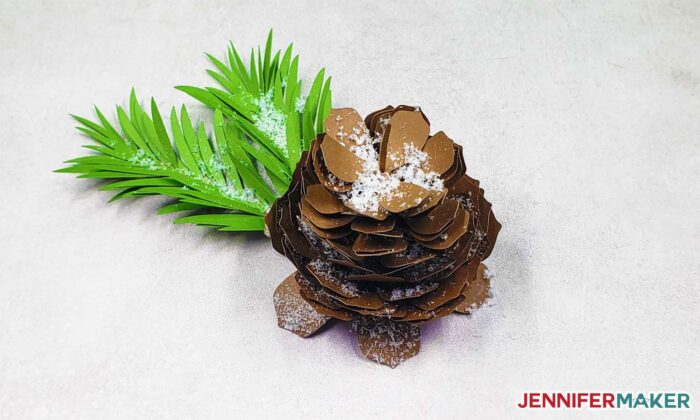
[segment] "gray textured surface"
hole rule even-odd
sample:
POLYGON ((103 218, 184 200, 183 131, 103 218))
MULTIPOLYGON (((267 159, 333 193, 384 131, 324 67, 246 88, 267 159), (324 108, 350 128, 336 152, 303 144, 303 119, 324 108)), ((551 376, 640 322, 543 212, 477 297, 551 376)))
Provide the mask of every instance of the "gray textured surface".
POLYGON ((514 407, 522 391, 629 391, 684 390, 700 398, 699 174, 700 134, 700 4, 696 1, 642 2, 490 2, 469 6, 456 1, 427 6, 422 2, 311 3, 155 2, 4 2, 0 19, 0 147, 0 418, 232 418, 242 414, 289 415, 293 417, 501 417, 522 414, 514 407), (247 48, 262 41, 268 28, 275 27, 278 45, 294 40, 305 74, 324 65, 333 77, 335 105, 355 106, 362 114, 390 103, 421 104, 433 124, 464 145, 470 174, 481 180, 504 228, 489 264, 495 272, 493 304, 471 317, 452 316, 424 328, 421 354, 393 371, 362 359, 346 326, 337 326, 307 341, 277 328, 272 303, 272 290, 293 268, 260 237, 216 234, 192 227, 173 226, 169 217, 155 217, 158 199, 107 205, 108 194, 95 191, 93 183, 49 172, 80 152, 80 139, 66 113, 90 115, 92 102, 106 108, 126 99, 130 86, 168 106, 192 102, 170 86, 205 82, 203 51, 221 53, 228 38, 247 48))

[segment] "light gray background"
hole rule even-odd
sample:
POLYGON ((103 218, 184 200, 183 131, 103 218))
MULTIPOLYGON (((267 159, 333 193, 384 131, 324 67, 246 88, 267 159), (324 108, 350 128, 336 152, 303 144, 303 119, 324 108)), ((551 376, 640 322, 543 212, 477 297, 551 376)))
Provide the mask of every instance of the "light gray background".
MULTIPOLYGON (((694 407, 700 404, 699 168, 700 114, 700 3, 696 1, 506 2, 289 2, 48 2, 3 0, 0 9, 0 330, 0 418, 233 418, 241 415, 342 418, 499 418, 531 414, 515 409, 523 391, 690 391, 694 407), (143 97, 154 95, 162 106, 189 104, 205 119, 209 114, 171 86, 206 83, 204 51, 221 54, 230 38, 246 49, 263 41, 269 27, 276 29, 276 46, 294 41, 305 76, 324 65, 332 76, 335 105, 356 107, 363 114, 392 102, 422 105, 435 130, 442 129, 464 146, 469 173, 480 180, 504 227, 489 264, 495 273, 492 304, 470 317, 453 316, 424 327, 421 354, 394 370, 363 360, 346 325, 339 325, 307 341, 276 327, 272 290, 293 268, 263 237, 213 233, 201 228, 171 225, 172 217, 154 215, 160 201, 154 198, 107 205, 108 193, 97 192, 92 182, 50 172, 84 151, 68 112, 92 116, 92 103, 111 110, 114 103, 124 103, 132 85, 143 97)), ((658 417, 661 412, 625 413, 658 417)), ((590 416, 592 412, 548 414, 590 416)))

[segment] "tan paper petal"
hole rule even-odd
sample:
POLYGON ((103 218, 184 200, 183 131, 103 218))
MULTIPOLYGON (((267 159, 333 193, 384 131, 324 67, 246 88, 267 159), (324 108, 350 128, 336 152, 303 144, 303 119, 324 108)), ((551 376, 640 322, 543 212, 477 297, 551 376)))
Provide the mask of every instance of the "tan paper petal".
POLYGON ((428 138, 430 127, 422 116, 420 112, 412 111, 397 111, 391 118, 380 147, 380 169, 385 172, 389 172, 405 164, 406 162, 404 151, 405 145, 411 144, 418 150, 422 150, 428 138))
POLYGON ((276 289, 273 296, 274 304, 278 320, 279 327, 290 331, 302 337, 307 337, 313 334, 327 322, 330 318, 321 314, 300 295, 300 288, 295 279, 295 273, 286 278, 276 289))
POLYGON ((367 358, 378 363, 394 368, 406 360, 416 355, 420 349, 420 327, 409 323, 393 321, 389 319, 381 318, 365 317, 357 322, 356 326, 358 333, 358 342, 360 350, 367 358))
POLYGON ((385 237, 381 237, 374 235, 360 234, 353 244, 352 250, 359 255, 370 255, 375 256, 404 251, 407 247, 407 243, 403 238, 385 237))
POLYGON ((453 141, 446 136, 444 132, 440 131, 428 139, 423 149, 423 150, 428 156, 427 160, 423 163, 422 168, 427 172, 435 172, 442 174, 450 168, 454 161, 454 146, 453 141))
POLYGON ((418 205, 429 195, 429 190, 426 189, 417 185, 405 182, 401 182, 398 187, 389 194, 380 198, 380 205, 385 209, 393 213, 398 213, 418 205))
POLYGON ((349 147, 343 146, 337 141, 328 136, 326 136, 320 146, 322 151, 326 167, 337 177, 343 181, 348 182, 353 182, 357 180, 358 176, 363 170, 363 165, 364 161, 350 151, 349 147))
POLYGON ((344 205, 353 211, 361 215, 366 216, 375 220, 381 221, 386 220, 390 213, 386 209, 379 207, 377 211, 370 211, 357 208, 348 200, 344 201, 344 205))
POLYGON ((307 187, 305 199, 320 213, 325 214, 337 214, 348 210, 348 208, 344 206, 340 200, 320 184, 315 184, 307 187))
POLYGON ((314 172, 321 183, 325 188, 335 192, 348 192, 352 187, 352 183, 347 183, 341 180, 330 172, 326 166, 321 163, 323 160, 323 155, 320 146, 320 140, 316 139, 312 144, 309 154, 314 156, 313 165, 314 172))
POLYGON ((324 126, 326 134, 336 140, 347 145, 356 143, 350 138, 354 131, 357 136, 361 133, 367 132, 367 128, 361 116, 353 108, 334 108, 330 113, 325 122, 324 126))
POLYGON ((431 190, 425 200, 419 205, 411 209, 406 210, 403 214, 407 217, 413 217, 423 213, 440 204, 447 193, 449 189, 445 188, 439 191, 431 190))
POLYGON ((349 215, 331 216, 322 214, 316 211, 313 206, 310 205, 307 200, 303 199, 301 202, 301 213, 310 220, 312 224, 321 229, 332 229, 342 227, 351 223, 355 216, 353 215, 349 215))
POLYGON ((388 124, 390 117, 393 112, 394 108, 390 105, 382 109, 374 112, 368 115, 365 119, 365 123, 372 133, 379 134, 383 133, 384 130, 388 124))

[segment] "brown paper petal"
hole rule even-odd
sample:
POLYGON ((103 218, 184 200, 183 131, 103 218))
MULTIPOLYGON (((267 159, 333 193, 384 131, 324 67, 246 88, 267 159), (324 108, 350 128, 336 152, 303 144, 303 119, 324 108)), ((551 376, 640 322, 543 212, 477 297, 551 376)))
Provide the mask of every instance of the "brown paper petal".
POLYGON ((404 152, 404 145, 411 144, 418 150, 422 150, 428 138, 430 128, 419 112, 403 111, 398 111, 392 115, 389 125, 380 146, 380 169, 385 172, 389 172, 405 164, 406 160, 404 152))
POLYGON ((421 243, 430 242, 436 239, 440 236, 446 233, 446 232, 454 223, 454 219, 447 224, 443 230, 434 234, 425 235, 416 233, 412 231, 411 233, 414 238, 421 243))
POLYGON ((478 268, 476 276, 466 284, 461 293, 466 299, 455 309, 457 312, 466 314, 469 313, 483 305, 489 297, 490 287, 490 281, 484 275, 486 268, 485 264, 480 264, 478 268))
POLYGON ((360 295, 356 297, 351 298, 347 298, 340 296, 333 297, 338 301, 342 303, 343 305, 354 308, 359 308, 373 310, 378 310, 384 307, 384 302, 378 294, 374 292, 368 292, 360 295))
POLYGON ((341 296, 348 298, 354 298, 360 296, 361 292, 357 283, 345 280, 338 270, 334 269, 333 265, 320 259, 317 259, 307 264, 306 267, 311 274, 323 287, 327 288, 341 296))
POLYGON ((334 229, 321 229, 317 227, 306 217, 302 216, 303 220, 307 223, 308 227, 319 237, 323 239, 339 239, 349 235, 353 232, 345 226, 334 229))
POLYGON ((350 210, 343 205, 341 201, 320 184, 315 184, 313 185, 309 185, 306 189, 305 199, 320 213, 325 214, 335 214, 350 210))
POLYGON ((374 112, 370 114, 366 117, 365 122, 367 126, 372 134, 381 134, 388 123, 391 115, 394 111, 394 108, 390 105, 382 109, 374 112))
POLYGON ((454 222, 441 236, 431 241, 423 243, 425 247, 436 250, 443 250, 450 247, 463 235, 468 231, 470 216, 469 212, 468 212, 460 206, 454 222))
POLYGON ((368 211, 356 208, 352 204, 349 200, 343 203, 351 210, 360 215, 365 216, 371 218, 375 220, 382 221, 388 218, 389 212, 380 206, 377 211, 368 211))
POLYGON ((408 217, 413 217, 423 213, 440 204, 448 192, 447 188, 439 191, 431 190, 425 200, 419 205, 411 209, 406 210, 403 214, 403 216, 408 217))
POLYGON ((444 132, 440 131, 428 139, 422 150, 427 154, 427 160, 422 164, 422 169, 427 172, 435 172, 442 174, 448 170, 452 165, 454 161, 454 142, 446 136, 444 132))
POLYGON ((347 145, 352 144, 356 143, 350 138, 355 130, 359 134, 362 132, 367 132, 367 128, 360 115, 353 108, 338 108, 332 109, 324 124, 325 134, 338 141, 347 145))
POLYGON ((464 302, 465 298, 460 294, 458 297, 433 311, 433 316, 430 320, 434 320, 448 315, 456 311, 456 308, 464 302))
POLYGON ((364 317, 357 321, 356 327, 358 332, 358 342, 360 350, 367 358, 378 363, 394 368, 406 360, 416 355, 420 349, 420 327, 409 323, 397 322, 385 318, 371 317, 364 317))
POLYGON ((320 146, 324 159, 325 164, 329 171, 344 182, 353 182, 357 180, 358 176, 363 170, 364 160, 360 159, 357 155, 350 151, 349 147, 341 145, 339 142, 328 136, 325 136, 320 146))
POLYGON ((350 228, 354 231, 367 234, 373 234, 390 231, 394 229, 395 223, 395 219, 386 219, 383 221, 379 221, 375 219, 367 218, 363 217, 359 217, 354 219, 350 228))
POLYGON ((385 209, 393 213, 398 213, 418 205, 429 195, 429 190, 426 189, 417 185, 405 182, 400 182, 399 186, 389 194, 380 198, 380 205, 385 209))
POLYGON ((413 307, 408 307, 405 316, 397 320, 397 322, 406 323, 421 321, 425 321, 431 319, 433 316, 433 311, 426 311, 413 307))
POLYGON ((301 202, 301 212, 305 217, 309 219, 312 224, 321 229, 333 229, 342 227, 350 224, 355 217, 354 215, 328 216, 318 212, 309 204, 307 200, 303 199, 301 202))
POLYGON ((372 235, 383 237, 399 238, 403 238, 404 237, 404 233, 400 230, 396 229, 392 229, 394 230, 383 232, 378 232, 372 235))
POLYGON ((492 251, 501 228, 501 224, 496 220, 495 215, 491 212, 489 216, 488 227, 486 236, 489 243, 487 248, 482 256, 482 260, 487 259, 490 255, 492 251))
POLYGON ((445 200, 444 202, 436 207, 427 214, 411 218, 405 218, 404 220, 411 230, 419 234, 426 235, 434 234, 440 232, 445 229, 445 227, 455 219, 460 208, 459 202, 452 200, 445 200))
POLYGON ((398 254, 389 254, 381 257, 380 261, 382 265, 388 268, 393 268, 406 267, 422 263, 431 259, 436 256, 433 254, 427 254, 420 256, 410 256, 398 254))
POLYGON ((273 296, 274 305, 276 310, 279 327, 290 331, 302 337, 307 337, 313 334, 325 324, 330 318, 321 314, 300 295, 300 288, 295 279, 295 273, 286 278, 276 289, 273 296))
POLYGON ((356 274, 348 275, 348 280, 356 281, 361 282, 373 282, 384 283, 388 282, 390 283, 403 282, 404 280, 403 278, 399 277, 371 273, 369 274, 356 274))
POLYGON ((351 321, 354 317, 353 313, 349 311, 341 309, 332 309, 322 304, 317 302, 305 295, 305 293, 302 289, 301 293, 302 297, 318 312, 323 315, 334 318, 344 321, 351 321))
POLYGON ((439 283, 435 282, 430 282, 428 283, 421 283, 395 287, 391 289, 378 289, 377 293, 384 299, 391 302, 419 297, 439 287, 439 283))
POLYGON ((352 183, 347 183, 341 180, 330 172, 323 162, 323 154, 320 148, 320 139, 316 139, 312 144, 310 154, 316 157, 313 160, 313 167, 315 174, 321 183, 325 188, 335 192, 348 192, 352 187, 352 183))
POLYGON ((395 253, 403 251, 407 249, 407 242, 401 238, 385 237, 381 237, 374 235, 360 234, 354 243, 352 249, 357 255, 364 256, 374 256, 383 255, 391 253, 395 253))
POLYGON ((399 105, 394 109, 394 113, 400 111, 405 111, 416 112, 420 114, 420 115, 428 126, 430 126, 430 123, 427 117, 419 106, 403 105, 404 104, 400 105, 399 105))
POLYGON ((468 265, 463 265, 454 273, 448 278, 442 281, 438 288, 410 302, 415 306, 424 310, 433 310, 450 301, 457 298, 461 293, 469 278, 470 268, 468 265))

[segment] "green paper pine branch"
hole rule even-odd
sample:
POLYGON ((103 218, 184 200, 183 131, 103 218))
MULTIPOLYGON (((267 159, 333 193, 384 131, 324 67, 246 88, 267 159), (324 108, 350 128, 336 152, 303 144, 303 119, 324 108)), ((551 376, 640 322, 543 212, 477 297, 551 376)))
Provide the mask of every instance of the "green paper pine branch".
POLYGON ((176 201, 161 208, 159 214, 187 211, 196 213, 175 219, 175 223, 190 223, 218 228, 223 231, 264 231, 264 216, 276 198, 285 192, 302 151, 307 149, 310 142, 322 129, 322 123, 331 109, 330 79, 324 79, 323 70, 319 72, 306 99, 301 96, 301 82, 297 79, 298 55, 291 60, 291 44, 280 61, 280 50, 271 58, 272 32, 269 33, 263 58, 258 48, 257 60, 252 53, 249 69, 244 65, 233 46, 229 47, 229 67, 210 56, 219 72, 208 70, 224 89, 212 88, 178 87, 214 110, 211 136, 207 135, 204 124, 193 125, 185 106, 179 113, 173 108, 169 118, 170 135, 155 101, 151 100, 150 115, 142 108, 133 89, 127 110, 117 106, 118 129, 96 108, 97 122, 74 116, 80 125, 77 129, 96 142, 85 147, 96 153, 67 161, 69 166, 56 172, 79 174, 79 178, 92 178, 112 181, 99 189, 117 191, 110 201, 148 195, 160 195, 172 198, 176 201))
POLYGON ((298 77, 299 55, 293 56, 293 44, 289 45, 283 55, 281 50, 276 51, 273 57, 272 42, 272 32, 270 30, 263 55, 257 48, 257 60, 254 48, 250 52, 250 65, 246 67, 233 43, 229 45, 226 56, 222 61, 210 54, 206 54, 215 68, 206 71, 221 87, 204 87, 182 86, 175 87, 212 109, 220 109, 225 116, 262 148, 267 149, 278 159, 286 163, 289 169, 293 171, 303 150, 307 150, 311 142, 323 129, 323 124, 332 107, 332 96, 330 88, 331 78, 324 78, 324 68, 318 72, 306 97, 301 95, 302 84, 298 77))

